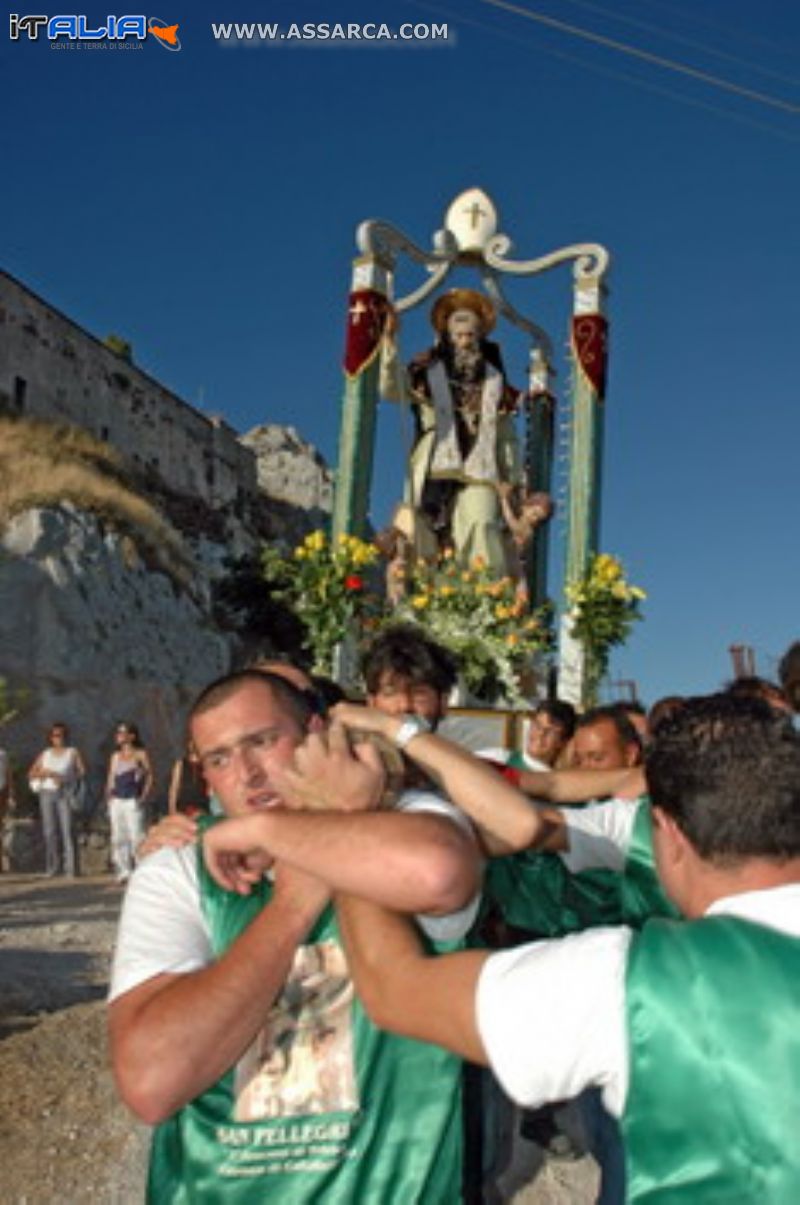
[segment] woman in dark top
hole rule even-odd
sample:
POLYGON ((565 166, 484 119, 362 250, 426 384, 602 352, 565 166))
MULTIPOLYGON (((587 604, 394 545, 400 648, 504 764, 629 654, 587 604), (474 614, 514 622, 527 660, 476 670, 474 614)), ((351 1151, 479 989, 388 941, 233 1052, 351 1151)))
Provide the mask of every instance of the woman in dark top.
POLYGON ((134 867, 135 852, 144 835, 144 805, 151 792, 153 781, 150 759, 140 740, 138 729, 133 724, 119 723, 115 732, 116 748, 110 759, 106 788, 106 796, 111 828, 111 852, 118 882, 126 881, 134 867))

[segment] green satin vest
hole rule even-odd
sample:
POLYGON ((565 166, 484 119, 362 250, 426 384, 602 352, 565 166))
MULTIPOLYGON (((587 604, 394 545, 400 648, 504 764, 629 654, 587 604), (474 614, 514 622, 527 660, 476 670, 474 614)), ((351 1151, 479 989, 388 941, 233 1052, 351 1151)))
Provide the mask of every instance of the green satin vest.
POLYGON ((508 923, 543 938, 559 937, 596 926, 624 924, 638 928, 651 916, 676 916, 676 910, 663 893, 655 870, 652 839, 652 815, 648 802, 642 801, 638 808, 622 875, 608 869, 590 869, 574 874, 568 870, 559 855, 528 851, 493 860, 489 865, 486 876, 486 892, 490 901, 495 900, 508 923))
MULTIPOLYGON (((297 957, 334 960, 345 976, 334 980, 325 971, 316 974, 316 995, 323 1003, 292 1017, 291 980, 280 1000, 287 1006, 278 1023, 271 1013, 265 1066, 277 1064, 278 1086, 265 1088, 271 1116, 254 1121, 234 1120, 236 1068, 154 1132, 147 1200, 154 1205, 197 1202, 203 1205, 317 1205, 452 1205, 460 1199, 462 1166, 461 1061, 437 1047, 382 1033, 369 1022, 357 1001, 347 998, 334 1023, 324 1008, 326 993, 350 991, 333 909, 329 908, 321 917, 297 957), (298 1074, 312 1061, 315 1069, 306 1073, 341 1106, 344 1079, 350 1107, 327 1108, 321 1097, 315 1109, 285 1105, 288 1062, 277 1033, 291 1031, 296 1047, 340 1040, 343 1030, 352 1056, 307 1054, 298 1074), (301 1025, 311 1037, 300 1039, 301 1025)), ((271 886, 265 879, 249 898, 223 891, 210 879, 198 848, 198 869, 203 910, 210 928, 215 956, 221 955, 270 898, 271 886)), ((311 961, 311 976, 302 982, 312 983, 317 962, 311 961)))
POLYGON ((630 1066, 628 1097, 621 1123, 627 1159, 627 1200, 630 1205, 796 1205, 800 1200, 800 939, 733 917, 715 916, 688 923, 654 920, 632 938, 626 981, 630 1066))

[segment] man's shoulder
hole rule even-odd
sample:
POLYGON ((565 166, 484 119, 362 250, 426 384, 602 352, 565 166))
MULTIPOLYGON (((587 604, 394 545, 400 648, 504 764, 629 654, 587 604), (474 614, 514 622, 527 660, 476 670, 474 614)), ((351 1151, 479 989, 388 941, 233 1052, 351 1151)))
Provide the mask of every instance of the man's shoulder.
POLYGON ((179 848, 163 847, 148 855, 139 862, 131 878, 128 892, 145 889, 149 892, 160 888, 193 892, 199 897, 199 881, 197 861, 198 854, 197 843, 193 841, 179 848))
POLYGON ((148 856, 139 864, 130 880, 123 905, 112 972, 110 999, 125 993, 151 977, 163 973, 188 973, 207 965, 212 956, 210 937, 203 915, 200 898, 196 844, 178 848, 163 848, 148 856))

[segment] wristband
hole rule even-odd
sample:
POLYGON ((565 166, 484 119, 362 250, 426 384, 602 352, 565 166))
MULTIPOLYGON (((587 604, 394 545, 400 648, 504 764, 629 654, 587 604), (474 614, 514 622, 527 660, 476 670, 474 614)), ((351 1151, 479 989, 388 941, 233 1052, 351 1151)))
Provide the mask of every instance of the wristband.
POLYGON ((430 723, 422 717, 415 715, 406 715, 397 733, 394 738, 394 742, 397 747, 402 750, 415 736, 430 733, 431 729, 430 723))

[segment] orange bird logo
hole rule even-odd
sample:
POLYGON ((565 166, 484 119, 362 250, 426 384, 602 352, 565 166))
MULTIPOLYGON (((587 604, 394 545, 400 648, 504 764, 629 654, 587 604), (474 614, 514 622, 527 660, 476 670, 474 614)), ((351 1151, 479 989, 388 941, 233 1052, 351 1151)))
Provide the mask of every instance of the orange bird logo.
POLYGON ((175 24, 170 26, 160 26, 150 25, 147 30, 156 37, 172 46, 176 45, 178 41, 177 32, 179 25, 175 24))

